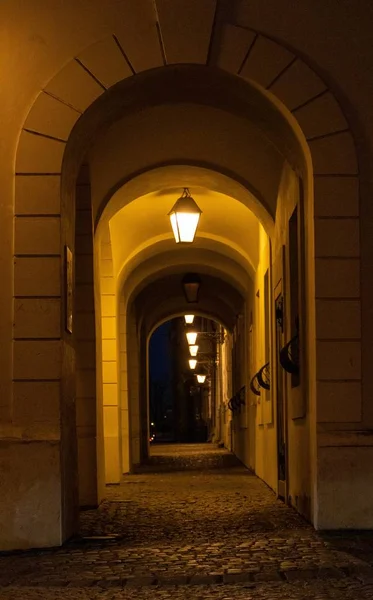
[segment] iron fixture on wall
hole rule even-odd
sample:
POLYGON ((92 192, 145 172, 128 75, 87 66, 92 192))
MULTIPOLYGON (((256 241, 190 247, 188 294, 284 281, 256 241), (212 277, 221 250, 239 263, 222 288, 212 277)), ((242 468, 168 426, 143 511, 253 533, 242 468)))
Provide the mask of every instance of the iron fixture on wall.
POLYGON ((209 332, 198 332, 198 335, 204 338, 210 339, 216 343, 220 345, 224 343, 225 339, 225 336, 224 331, 216 331, 212 332, 208 331, 209 332))
POLYGON ((250 389, 255 395, 260 396, 261 394, 261 388, 268 390, 270 390, 270 364, 269 362, 264 365, 259 370, 253 377, 250 382, 250 389))
POLYGON ((246 387, 244 386, 229 400, 228 404, 228 408, 233 412, 239 409, 241 405, 245 405, 246 387))
POLYGON ((300 371, 299 358, 299 335, 297 334, 280 350, 279 359, 280 363, 283 369, 287 372, 293 375, 298 375, 300 371))
POLYGON ((259 396, 261 395, 260 388, 259 384, 257 380, 256 373, 252 379, 251 378, 250 384, 250 388, 253 393, 257 396, 259 396))
POLYGON ((259 371, 258 370, 257 377, 259 384, 263 389, 270 390, 270 366, 268 361, 259 371))

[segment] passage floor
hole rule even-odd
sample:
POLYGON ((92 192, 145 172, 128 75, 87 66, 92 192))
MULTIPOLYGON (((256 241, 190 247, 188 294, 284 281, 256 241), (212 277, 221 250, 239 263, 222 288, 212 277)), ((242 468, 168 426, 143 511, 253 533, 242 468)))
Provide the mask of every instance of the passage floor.
POLYGON ((373 533, 317 533, 295 512, 278 500, 266 485, 241 465, 232 454, 209 444, 193 445, 154 445, 148 465, 143 466, 137 474, 124 477, 122 485, 107 487, 107 500, 96 510, 82 511, 80 536, 58 549, 0 555, 0 600, 26 599, 86 599, 209 598, 219 600, 260 598, 264 600, 305 598, 353 600, 373 599, 373 533))

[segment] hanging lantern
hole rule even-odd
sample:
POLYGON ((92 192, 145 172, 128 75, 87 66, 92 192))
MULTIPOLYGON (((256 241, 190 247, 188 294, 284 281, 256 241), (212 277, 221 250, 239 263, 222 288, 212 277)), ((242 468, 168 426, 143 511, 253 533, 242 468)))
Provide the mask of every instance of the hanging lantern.
POLYGON ((199 346, 197 345, 190 345, 189 348, 190 355, 193 357, 197 356, 199 346))
POLYGON ((195 359, 189 359, 189 365, 190 369, 194 370, 196 368, 197 360, 195 359))
POLYGON ((198 333, 194 331, 187 331, 186 334, 187 340, 189 345, 191 346, 195 345, 198 333))
POLYGON ((172 228, 176 243, 192 243, 194 239, 200 216, 202 212, 194 200, 191 196, 188 188, 184 188, 183 194, 176 202, 169 214, 172 228))
POLYGON ((199 292, 201 284, 201 281, 198 275, 194 273, 188 273, 183 276, 182 283, 183 291, 185 298, 188 303, 197 303, 198 301, 199 292))
POLYGON ((193 324, 194 319, 194 315, 186 315, 184 316, 185 320, 185 323, 188 324, 193 324))
POLYGON ((204 384, 202 383, 204 383, 206 379, 206 375, 202 374, 197 374, 197 379, 198 383, 204 384))

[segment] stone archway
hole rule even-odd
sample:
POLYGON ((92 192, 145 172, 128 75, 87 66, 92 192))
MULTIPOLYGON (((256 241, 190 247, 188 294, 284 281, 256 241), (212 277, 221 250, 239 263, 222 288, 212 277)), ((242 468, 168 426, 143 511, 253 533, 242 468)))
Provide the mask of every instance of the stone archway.
MULTIPOLYGON (((141 462, 148 457, 148 441, 147 437, 148 425, 149 403, 148 375, 149 371, 148 358, 148 346, 151 335, 160 323, 170 319, 177 313, 185 312, 191 309, 182 293, 181 279, 183 271, 176 267, 156 273, 150 273, 147 279, 135 288, 128 300, 129 306, 128 314, 132 311, 135 316, 138 352, 135 368, 128 362, 128 385, 129 391, 127 404, 129 411, 130 422, 134 421, 131 413, 135 413, 139 425, 140 441, 139 448, 132 454, 136 462, 141 462), (139 378, 138 373, 143 374, 139 378)), ((233 282, 227 275, 222 267, 208 270, 205 265, 199 273, 201 280, 201 291, 198 307, 203 316, 224 324, 227 330, 233 330, 238 314, 242 313, 248 291, 241 288, 242 281, 233 282)), ((128 340, 128 348, 134 346, 135 337, 130 333, 128 340)), ((202 339, 202 352, 210 348, 210 344, 206 344, 202 339)), ((133 424, 136 429, 137 422, 133 424)))
MULTIPOLYGON (((337 101, 318 75, 302 59, 260 34, 226 25, 226 33, 216 58, 217 66, 256 83, 286 116, 297 130, 296 120, 303 132, 312 158, 313 181, 304 182, 311 194, 314 187, 314 222, 309 222, 308 234, 311 246, 315 230, 315 282, 308 281, 308 292, 316 304, 316 338, 317 419, 322 422, 334 422, 336 397, 355 397, 354 405, 346 403, 348 413, 337 417, 346 422, 359 421, 361 409, 360 368, 360 293, 359 274, 358 169, 353 137, 337 101), (325 370, 324 356, 339 356, 339 361, 325 370)), ((79 115, 109 86, 124 77, 123 68, 132 73, 124 54, 118 55, 112 49, 120 49, 116 38, 112 36, 101 43, 110 50, 105 54, 98 52, 97 45, 71 61, 39 95, 26 120, 19 142, 16 161, 15 255, 14 342, 14 382, 15 402, 52 393, 59 395, 60 383, 66 385, 59 400, 65 416, 72 395, 70 387, 69 335, 64 329, 63 251, 65 244, 73 246, 73 217, 59 204, 63 156, 66 142, 79 115)), ((63 481, 65 517, 60 513, 64 538, 71 531, 74 500, 72 490, 63 481)), ((68 434, 60 432, 57 441, 57 454, 61 459, 68 434)), ((327 481, 319 481, 326 497, 330 494, 327 481)), ((188 49, 184 48, 182 54, 175 62, 188 60, 188 49)), ((66 474, 71 467, 68 460, 61 471, 66 474)), ((166 57, 172 62, 172 51, 166 57)), ((74 186, 74 180, 63 184, 74 186)))

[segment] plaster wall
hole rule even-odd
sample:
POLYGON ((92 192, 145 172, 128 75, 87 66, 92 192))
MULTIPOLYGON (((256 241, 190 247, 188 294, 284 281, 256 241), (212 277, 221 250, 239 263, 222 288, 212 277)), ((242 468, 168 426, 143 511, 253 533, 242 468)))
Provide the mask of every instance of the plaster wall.
MULTIPOLYGON (((132 303, 127 309, 127 363, 128 373, 127 377, 128 385, 128 411, 130 438, 130 451, 131 461, 130 468, 140 464, 142 458, 141 454, 142 442, 142 420, 143 415, 142 406, 142 398, 140 394, 140 353, 139 337, 137 316, 135 307, 132 303)), ((146 365, 141 364, 142 369, 141 376, 146 379, 146 365)))
MULTIPOLYGON (((244 403, 240 406, 238 410, 228 411, 232 422, 232 446, 237 456, 246 466, 255 470, 255 463, 256 425, 255 421, 256 413, 254 398, 249 386, 251 378, 254 373, 251 373, 253 364, 257 362, 255 350, 251 344, 252 338, 252 318, 254 307, 254 282, 250 280, 247 289, 246 299, 236 320, 232 335, 229 335, 232 358, 231 373, 226 375, 232 379, 231 397, 239 392, 241 388, 245 387, 244 403)), ((257 242, 258 262, 258 269, 263 259, 260 242, 263 236, 263 229, 259 224, 259 233, 257 242)))
POLYGON ((256 406, 255 459, 255 472, 261 478, 277 493, 277 449, 276 444, 277 440, 274 404, 275 400, 273 378, 272 331, 272 315, 266 311, 265 305, 271 301, 271 257, 270 240, 262 227, 259 243, 259 249, 260 257, 255 279, 252 304, 253 320, 253 345, 254 351, 253 370, 250 374, 250 380, 259 369, 265 365, 269 357, 271 365, 271 391, 260 389, 261 395, 256 397, 250 392, 251 397, 256 406), (269 288, 266 288, 264 282, 266 273, 268 273, 269 288), (268 331, 269 347, 266 349, 266 328, 268 331), (270 294, 268 299, 268 289, 270 294))
POLYGON ((346 434, 340 437, 339 446, 324 445, 319 441, 317 466, 319 482, 318 487, 318 527, 324 529, 371 529, 373 518, 372 502, 373 490, 371 477, 373 454, 373 446, 365 443, 364 436, 346 434))
POLYGON ((95 235, 96 255, 96 280, 99 284, 97 296, 101 335, 100 343, 101 371, 101 377, 98 383, 101 389, 102 404, 105 466, 105 481, 112 484, 119 483, 121 474, 121 458, 119 429, 120 431, 120 408, 118 379, 119 375, 119 362, 118 357, 119 351, 118 326, 119 300, 116 295, 115 278, 113 272, 113 264, 109 228, 102 227, 95 235))
MULTIPOLYGON (((233 395, 238 393, 243 386, 247 387, 248 372, 247 355, 246 320, 244 311, 237 320, 232 336, 232 345, 233 363, 232 367, 233 395)), ((245 404, 241 406, 231 414, 232 422, 232 443, 233 451, 237 456, 246 466, 250 466, 250 445, 248 421, 247 417, 248 411, 248 394, 246 393, 245 400, 245 404)))
POLYGON ((222 396, 221 394, 222 403, 220 407, 220 419, 221 439, 227 449, 232 450, 232 414, 228 407, 228 403, 232 396, 232 349, 233 343, 232 334, 226 331, 225 340, 221 347, 221 356, 220 373, 222 388, 222 396))
POLYGON ((76 195, 76 202, 77 208, 75 234, 76 238, 76 263, 75 276, 76 280, 75 295, 74 325, 76 329, 75 341, 76 363, 76 418, 78 453, 79 506, 96 506, 99 502, 98 468, 97 461, 97 410, 96 387, 96 341, 94 295, 94 285, 93 230, 89 182, 77 184, 76 195))
POLYGON ((120 399, 120 434, 121 456, 122 473, 129 473, 131 468, 131 451, 130 428, 130 419, 129 390, 128 382, 129 374, 129 366, 127 350, 127 314, 126 303, 122 292, 119 298, 119 317, 117 325, 117 333, 119 344, 119 377, 120 399))
MULTIPOLYGON (((260 228, 259 245, 259 260, 253 287, 248 293, 245 314, 246 318, 238 321, 231 342, 233 350, 238 358, 239 370, 233 378, 247 384, 246 405, 232 415, 233 429, 233 449, 245 465, 253 467, 258 475, 277 493, 277 481, 276 358, 274 343, 275 328, 274 321, 274 289, 282 278, 286 306, 289 300, 289 292, 283 267, 288 273, 288 260, 282 265, 282 246, 288 251, 288 222, 296 204, 299 203, 299 180, 293 170, 285 164, 278 192, 275 230, 272 243, 262 227, 260 228), (261 396, 256 396, 250 391, 249 384, 252 376, 269 360, 271 364, 271 391, 261 389, 261 396), (237 348, 239 329, 245 337, 244 344, 239 343, 237 348), (264 281, 266 274, 268 278, 267 288, 264 281), (270 345, 266 349, 266 337, 270 345)), ((294 418, 299 412, 299 404, 307 404, 308 393, 305 375, 300 389, 292 390, 289 380, 290 377, 286 376, 288 448, 288 498, 300 512, 310 518, 310 503, 311 491, 309 415, 305 406, 303 418, 294 418)), ((286 342, 290 337, 289 324, 285 332, 286 342)))
POLYGON ((0 482, 2 491, 0 515, 1 546, 2 550, 24 549, 36 547, 59 546, 63 540, 63 519, 61 503, 61 445, 59 440, 31 441, 21 444, 13 441, 1 442, 0 447, 0 482))
POLYGON ((273 242, 273 258, 275 278, 272 294, 281 278, 284 298, 284 340, 286 344, 292 337, 291 322, 295 316, 290 314, 290 277, 289 254, 289 220, 296 206, 298 207, 298 232, 300 237, 298 249, 299 270, 301 281, 298 289, 299 307, 301 363, 300 368, 300 386, 292 388, 291 381, 291 375, 283 372, 285 378, 284 387, 287 421, 287 458, 288 462, 287 485, 287 498, 306 518, 311 519, 311 502, 312 490, 310 464, 311 408, 314 398, 310 394, 309 386, 311 369, 309 362, 305 360, 305 356, 311 357, 308 346, 314 347, 314 339, 305 336, 308 314, 301 291, 305 286, 308 275, 308 269, 314 270, 312 262, 307 264, 305 260, 305 253, 302 249, 302 244, 306 246, 305 231, 301 225, 302 215, 307 209, 307 199, 301 195, 299 178, 289 166, 285 164, 279 189, 278 208, 276 216, 275 235, 273 242), (283 256, 282 252, 285 245, 285 252, 283 256))

